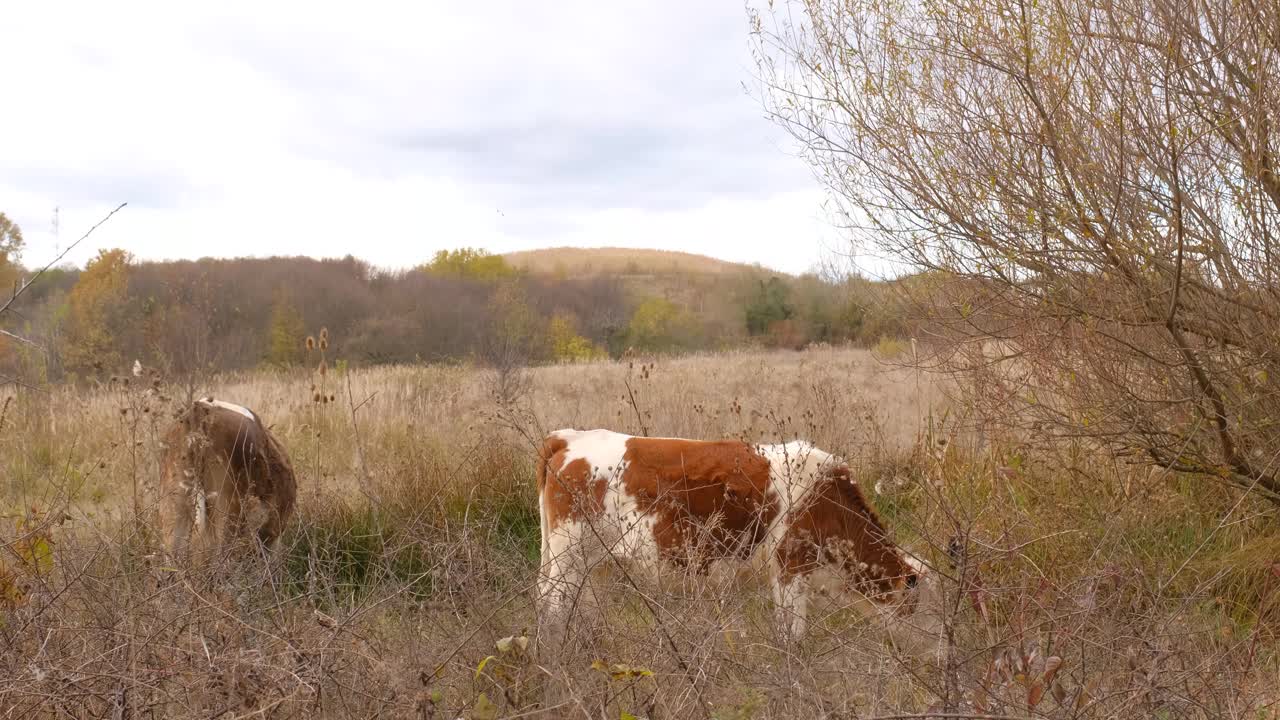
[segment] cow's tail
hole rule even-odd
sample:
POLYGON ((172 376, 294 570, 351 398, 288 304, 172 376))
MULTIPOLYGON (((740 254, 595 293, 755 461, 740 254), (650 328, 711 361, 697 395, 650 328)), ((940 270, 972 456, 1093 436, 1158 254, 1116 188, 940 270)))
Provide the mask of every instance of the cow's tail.
MULTIPOLYGON (((537 463, 536 480, 540 521, 541 541, 541 558, 543 565, 548 561, 550 552, 550 530, 547 504, 547 493, 548 475, 552 458, 564 449, 568 444, 566 440, 554 434, 545 438, 539 452, 537 463)), ((545 566, 542 571, 547 572, 545 566)))

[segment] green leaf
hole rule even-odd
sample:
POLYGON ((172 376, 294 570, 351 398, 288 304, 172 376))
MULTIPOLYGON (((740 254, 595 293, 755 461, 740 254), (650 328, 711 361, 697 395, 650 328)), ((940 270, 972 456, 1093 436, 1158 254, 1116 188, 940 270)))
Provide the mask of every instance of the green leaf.
POLYGON ((481 693, 472 708, 470 716, 471 720, 495 720, 498 713, 498 707, 491 701, 490 701, 485 693, 481 693))
POLYGON ((52 549, 50 544, 47 539, 41 537, 37 537, 29 541, 26 556, 29 563, 40 573, 46 573, 52 569, 53 562, 52 549))

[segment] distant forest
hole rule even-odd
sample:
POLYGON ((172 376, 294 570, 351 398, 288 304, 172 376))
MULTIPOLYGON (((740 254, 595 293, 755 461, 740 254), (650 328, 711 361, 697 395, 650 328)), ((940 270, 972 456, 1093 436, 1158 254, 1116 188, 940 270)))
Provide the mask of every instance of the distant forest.
MULTIPOLYGON (((160 262, 137 261, 121 249, 103 250, 82 269, 54 268, 40 276, 0 319, 0 328, 12 334, 0 337, 0 374, 33 382, 102 379, 126 372, 135 360, 170 374, 300 365, 307 361, 306 338, 328 329, 328 358, 353 365, 437 362, 532 364, 580 361, 634 352, 675 353, 756 345, 799 348, 813 342, 871 344, 903 334, 902 318, 884 285, 860 278, 794 277, 744 265, 733 272, 686 272, 637 266, 593 272, 538 271, 515 267, 501 256, 468 248, 440 252, 429 262, 409 271, 386 272, 350 256, 336 260, 288 257, 160 262)), ((20 281, 33 273, 11 259, 5 275, 20 281)))

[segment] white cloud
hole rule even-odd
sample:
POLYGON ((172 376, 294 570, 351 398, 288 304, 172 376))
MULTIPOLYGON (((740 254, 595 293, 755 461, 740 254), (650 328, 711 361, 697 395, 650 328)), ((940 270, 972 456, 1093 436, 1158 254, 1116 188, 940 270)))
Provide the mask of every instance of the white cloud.
POLYGON ((799 271, 812 266, 824 248, 842 245, 820 212, 822 192, 801 162, 785 152, 791 143, 739 88, 750 73, 744 10, 735 3, 348 3, 101 4, 27 3, 7 10, 0 64, 26 72, 7 73, 6 110, 0 118, 0 208, 24 226, 30 263, 53 255, 52 212, 59 206, 63 246, 121 200, 131 204, 71 258, 80 263, 100 247, 121 246, 144 258, 289 254, 355 255, 384 266, 411 266, 440 248, 474 244, 496 251, 567 245, 626 245, 679 249, 799 271))

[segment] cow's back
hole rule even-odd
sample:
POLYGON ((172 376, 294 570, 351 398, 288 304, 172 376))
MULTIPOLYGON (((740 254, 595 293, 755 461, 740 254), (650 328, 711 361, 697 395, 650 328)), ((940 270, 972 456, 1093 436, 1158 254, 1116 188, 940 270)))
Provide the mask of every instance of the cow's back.
POLYGON ((767 498, 770 464, 749 445, 735 441, 706 441, 637 437, 605 430, 564 430, 551 433, 544 442, 539 463, 540 508, 546 537, 561 534, 581 535, 580 523, 588 523, 590 532, 606 542, 616 543, 623 554, 648 560, 661 556, 682 565, 691 562, 701 565, 720 556, 750 552, 763 538, 776 509, 767 498))

